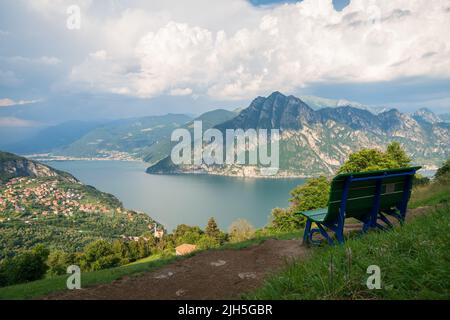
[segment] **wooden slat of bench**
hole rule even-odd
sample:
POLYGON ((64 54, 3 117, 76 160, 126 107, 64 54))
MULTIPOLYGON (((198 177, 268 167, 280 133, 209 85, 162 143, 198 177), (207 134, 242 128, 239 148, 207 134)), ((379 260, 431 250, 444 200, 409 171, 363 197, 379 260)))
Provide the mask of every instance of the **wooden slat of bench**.
POLYGON ((319 208, 321 209, 312 210, 304 212, 301 212, 300 214, 315 222, 323 222, 327 214, 328 210, 328 208, 319 208))

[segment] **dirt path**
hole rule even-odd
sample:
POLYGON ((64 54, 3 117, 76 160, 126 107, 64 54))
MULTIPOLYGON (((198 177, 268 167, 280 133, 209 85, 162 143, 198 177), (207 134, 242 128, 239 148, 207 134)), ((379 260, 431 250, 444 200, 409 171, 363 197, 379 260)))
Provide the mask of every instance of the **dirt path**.
POLYGON ((134 277, 126 277, 109 284, 97 286, 80 290, 69 291, 48 297, 48 299, 137 299, 159 299, 163 300, 172 299, 217 299, 238 298, 241 293, 248 292, 260 286, 269 273, 276 271, 290 259, 303 258, 307 250, 301 246, 300 240, 268 240, 261 244, 240 250, 218 250, 201 252, 192 257, 177 261, 158 270, 134 277))
MULTIPOLYGON (((108 284, 91 287, 84 289, 59 293, 46 297, 46 299, 67 299, 120 300, 151 300, 190 299, 200 300, 207 299, 230 299, 237 298, 242 294, 253 290, 262 285, 264 278, 277 271, 292 259, 304 259, 308 253, 308 248, 301 246, 301 240, 268 240, 263 243, 240 250, 218 250, 201 252, 192 257, 180 260, 154 271, 133 277, 125 277, 108 284)), ((426 212, 428 208, 419 208, 408 212, 408 220, 426 212)), ((347 230, 355 230, 359 225, 348 225, 347 230)))

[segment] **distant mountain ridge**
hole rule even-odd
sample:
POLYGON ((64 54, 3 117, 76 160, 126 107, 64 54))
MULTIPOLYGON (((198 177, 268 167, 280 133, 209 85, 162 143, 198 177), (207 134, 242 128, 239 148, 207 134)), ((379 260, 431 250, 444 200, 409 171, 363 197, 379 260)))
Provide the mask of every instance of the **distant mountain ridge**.
MULTIPOLYGON (((199 116, 193 120, 186 123, 179 127, 180 128, 188 129, 192 133, 193 129, 193 125, 194 121, 202 121, 203 129, 206 130, 235 117, 239 113, 222 109, 218 109, 211 111, 207 112, 199 116)), ((168 156, 171 152, 174 142, 171 141, 171 133, 165 136, 161 137, 159 141, 147 149, 145 154, 144 161, 154 164, 168 156)))
POLYGON ((19 154, 46 153, 54 151, 56 149, 63 147, 72 143, 79 139, 89 132, 102 124, 102 122, 69 121, 56 125, 47 127, 38 132, 34 137, 7 147, 8 151, 10 151, 19 154))
POLYGON ((138 159, 145 157, 148 153, 148 149, 160 142, 163 137, 170 136, 171 132, 182 125, 191 120, 191 117, 181 114, 169 114, 162 116, 151 116, 147 117, 118 120, 104 124, 93 129, 77 140, 68 145, 58 148, 53 154, 60 155, 78 157, 116 157, 123 156, 131 158, 138 159))
MULTIPOLYGON (((421 117, 420 121, 409 115, 394 109, 375 114, 363 109, 346 106, 331 108, 325 108, 315 111, 299 98, 292 96, 286 96, 277 91, 267 97, 258 97, 236 117, 214 127, 222 131, 229 129, 281 129, 280 154, 280 167, 279 176, 308 176, 322 174, 332 174, 346 160, 350 153, 363 148, 383 148, 390 142, 394 140, 399 141, 413 157, 415 162, 422 164, 437 164, 450 156, 450 132, 449 125, 441 122, 429 122, 431 118, 422 113, 415 115, 421 117)), ((157 164, 148 169, 147 173, 187 173, 192 172, 224 175, 249 176, 259 176, 258 169, 248 171, 244 166, 216 166, 212 167, 174 166, 168 157, 157 164)))
POLYGON ((389 110, 390 108, 382 106, 377 106, 367 105, 357 102, 351 101, 344 99, 340 99, 338 100, 319 97, 315 96, 306 95, 298 97, 314 110, 318 110, 326 108, 336 108, 341 107, 348 106, 369 111, 374 114, 377 114, 389 110))

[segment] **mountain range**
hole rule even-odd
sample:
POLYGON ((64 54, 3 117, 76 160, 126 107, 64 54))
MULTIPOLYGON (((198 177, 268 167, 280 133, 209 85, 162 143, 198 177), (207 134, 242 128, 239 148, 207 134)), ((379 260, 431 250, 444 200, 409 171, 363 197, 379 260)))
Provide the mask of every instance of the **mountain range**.
MULTIPOLYGON (((286 96, 279 92, 275 92, 267 97, 258 97, 236 117, 214 127, 223 132, 227 129, 280 129, 281 134, 280 147, 280 165, 279 176, 308 176, 322 174, 333 174, 352 152, 365 148, 383 148, 393 140, 399 141, 412 156, 416 163, 433 165, 440 163, 450 156, 450 124, 442 122, 427 109, 420 110, 413 115, 404 114, 394 109, 375 114, 370 111, 350 106, 345 106, 315 110, 299 98, 292 96, 286 96)), ((148 173, 204 173, 237 176, 260 176, 259 168, 248 169, 248 167, 236 165, 228 166, 173 166, 169 156, 147 170, 148 173)))
MULTIPOLYGON (((331 174, 346 160, 350 153, 363 148, 383 148, 393 140, 399 141, 413 157, 415 163, 423 165, 436 166, 449 157, 450 144, 449 119, 446 115, 437 115, 425 108, 418 110, 412 114, 402 113, 395 109, 386 109, 382 107, 369 107, 359 103, 308 96, 300 98, 284 95, 278 91, 267 97, 258 97, 246 108, 230 111, 219 109, 208 112, 195 118, 186 115, 174 114, 120 120, 98 124, 81 124, 77 130, 75 123, 67 126, 70 130, 65 134, 58 134, 65 125, 47 129, 33 140, 45 140, 45 136, 50 136, 41 151, 49 152, 54 156, 62 156, 78 158, 102 158, 127 160, 140 159, 149 163, 148 173, 185 173, 189 172, 244 176, 258 176, 258 168, 235 166, 212 167, 174 166, 169 156, 175 143, 170 140, 173 129, 184 128, 191 131, 195 120, 203 122, 203 129, 216 128, 222 131, 229 129, 280 129, 281 134, 280 147, 280 165, 279 176, 308 176, 320 174, 331 174)), ((41 146, 37 142, 32 142, 36 146, 41 146)))

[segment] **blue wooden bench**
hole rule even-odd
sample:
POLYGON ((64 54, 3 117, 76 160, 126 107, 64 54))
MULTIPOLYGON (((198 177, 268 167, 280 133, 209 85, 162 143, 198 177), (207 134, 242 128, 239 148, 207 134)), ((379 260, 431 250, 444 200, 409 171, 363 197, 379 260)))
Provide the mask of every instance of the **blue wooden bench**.
POLYGON ((329 198, 328 207, 299 213, 307 219, 303 240, 304 244, 317 243, 313 238, 314 233, 319 233, 331 244, 335 244, 328 231, 334 232, 338 243, 344 243, 344 223, 346 218, 353 218, 363 222, 363 234, 372 228, 386 229, 393 226, 386 216, 394 216, 400 223, 404 223, 408 202, 411 194, 413 177, 421 167, 412 167, 397 169, 345 174, 340 174, 332 180, 329 198), (318 228, 312 228, 314 223, 318 228), (380 224, 381 221, 386 225, 380 224))

